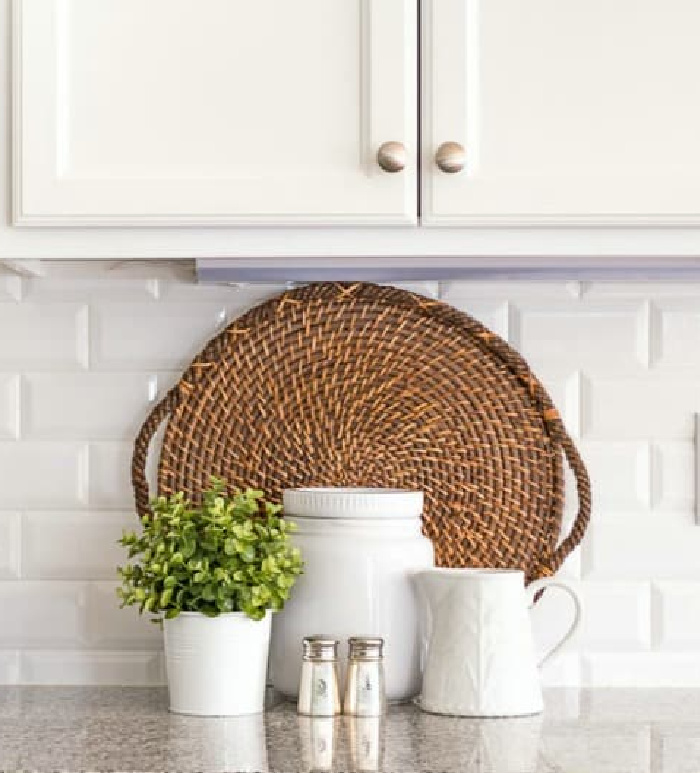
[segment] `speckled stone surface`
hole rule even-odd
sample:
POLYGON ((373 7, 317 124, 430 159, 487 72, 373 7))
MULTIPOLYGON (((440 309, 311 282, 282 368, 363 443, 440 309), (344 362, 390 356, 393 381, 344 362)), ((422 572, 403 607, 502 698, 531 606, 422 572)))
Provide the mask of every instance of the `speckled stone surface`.
POLYGON ((700 773, 700 690, 559 690, 546 693, 546 710, 541 716, 518 719, 473 720, 428 715, 409 705, 392 707, 384 721, 345 718, 315 720, 298 717, 292 705, 272 699, 266 715, 230 719, 185 717, 168 714, 165 689, 136 688, 0 687, 0 769, 4 771, 169 771, 299 773, 310 771, 381 771, 393 773, 700 773))

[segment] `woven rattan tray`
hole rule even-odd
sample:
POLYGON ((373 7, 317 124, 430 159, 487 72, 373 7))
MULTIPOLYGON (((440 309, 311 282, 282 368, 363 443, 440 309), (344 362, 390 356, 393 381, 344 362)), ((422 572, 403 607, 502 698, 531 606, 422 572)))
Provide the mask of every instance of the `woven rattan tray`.
POLYGON ((249 311, 209 342, 178 382, 147 418, 135 442, 132 473, 138 513, 147 512, 149 496, 145 467, 150 440, 163 419, 168 419, 157 473, 159 494, 185 490, 195 501, 213 473, 236 487, 255 486, 278 499, 286 486, 370 486, 416 488, 425 491, 424 532, 433 540, 438 565, 524 568, 530 580, 555 572, 584 534, 590 511, 589 480, 584 466, 547 393, 519 355, 477 321, 447 305, 402 290, 373 285, 323 283, 292 290, 249 311), (575 472, 580 508, 569 535, 559 544, 563 507, 563 456, 575 472))

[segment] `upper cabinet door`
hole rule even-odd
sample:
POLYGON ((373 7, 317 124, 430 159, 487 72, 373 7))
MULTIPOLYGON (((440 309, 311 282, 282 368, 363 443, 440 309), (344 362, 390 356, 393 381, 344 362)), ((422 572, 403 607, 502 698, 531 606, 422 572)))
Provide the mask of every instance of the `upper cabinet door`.
POLYGON ((700 1, 690 0, 423 0, 423 194, 422 210, 425 223, 440 225, 699 225, 700 216, 700 1))
POLYGON ((14 167, 13 198, 15 224, 30 225, 405 224, 417 221, 416 118, 417 0, 13 0, 14 167), (388 142, 381 159, 390 172, 381 169, 376 154, 388 142))

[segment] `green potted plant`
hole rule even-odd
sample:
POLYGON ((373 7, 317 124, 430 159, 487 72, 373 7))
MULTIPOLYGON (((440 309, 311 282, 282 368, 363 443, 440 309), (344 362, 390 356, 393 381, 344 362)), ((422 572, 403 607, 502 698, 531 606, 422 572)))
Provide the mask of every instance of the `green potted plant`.
POLYGON ((228 494, 225 482, 213 478, 210 488, 204 492, 201 506, 193 506, 182 493, 153 500, 150 514, 142 518, 140 533, 125 533, 119 543, 128 549, 129 563, 117 569, 123 584, 118 590, 122 607, 134 605, 163 625, 171 712, 203 715, 236 715, 260 712, 263 708, 271 613, 282 609, 303 566, 300 553, 289 541, 295 525, 280 517, 281 506, 266 501, 262 492, 249 489, 228 494))

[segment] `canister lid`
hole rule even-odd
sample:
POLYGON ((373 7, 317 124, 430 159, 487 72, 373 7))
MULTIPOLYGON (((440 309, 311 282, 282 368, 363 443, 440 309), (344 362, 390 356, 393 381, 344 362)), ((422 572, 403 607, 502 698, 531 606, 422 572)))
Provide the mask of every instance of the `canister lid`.
POLYGON ((384 642, 383 638, 374 636, 356 636, 348 639, 348 657, 352 659, 379 660, 383 658, 383 652, 384 642))
POLYGON ((285 515, 310 518, 341 519, 411 519, 420 517, 423 509, 423 492, 409 489, 374 488, 332 488, 307 488, 287 489, 282 493, 285 515))
POLYGON ((304 637, 303 642, 303 659, 308 660, 322 660, 331 661, 337 659, 338 640, 330 636, 317 634, 304 637))

